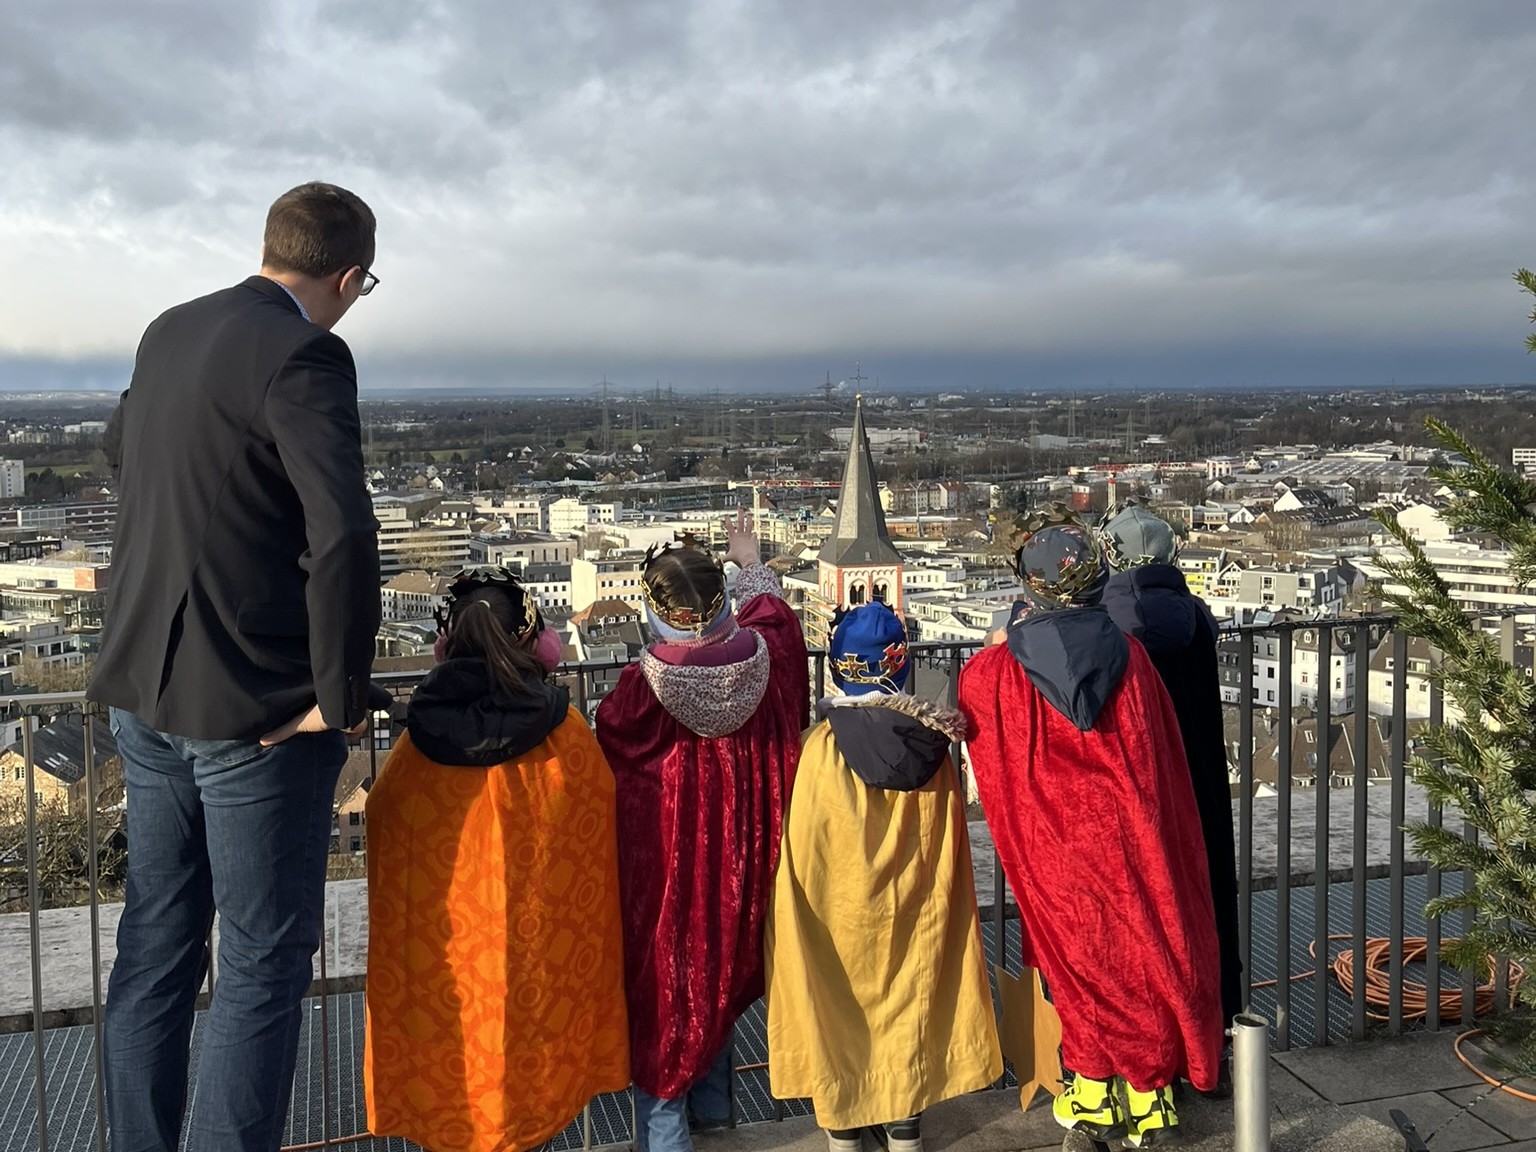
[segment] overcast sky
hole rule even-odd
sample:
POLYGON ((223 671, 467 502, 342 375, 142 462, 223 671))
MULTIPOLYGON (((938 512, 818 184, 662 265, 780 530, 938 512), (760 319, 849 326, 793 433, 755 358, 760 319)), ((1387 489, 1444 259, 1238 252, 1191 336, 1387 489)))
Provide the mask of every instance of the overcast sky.
POLYGON ((938 0, 237 0, 0 0, 0 387, 123 380, 141 329, 161 309, 254 272, 266 205, 287 187, 313 177, 345 184, 379 214, 378 289, 341 323, 368 385, 585 387, 605 374, 621 386, 806 388, 861 361, 887 387, 1423 383, 1533 380, 1536 362, 1523 356, 1526 305, 1509 273, 1536 260, 1536 156, 1530 129, 1536 6, 1514 0, 1288 0, 1284 3, 938 0))

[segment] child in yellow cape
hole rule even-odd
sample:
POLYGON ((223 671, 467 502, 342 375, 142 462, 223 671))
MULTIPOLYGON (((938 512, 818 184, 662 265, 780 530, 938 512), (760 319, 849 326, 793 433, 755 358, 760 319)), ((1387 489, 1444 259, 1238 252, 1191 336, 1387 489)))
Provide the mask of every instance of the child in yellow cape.
POLYGON ((462 572, 451 585, 447 613, 440 617, 440 660, 411 699, 404 733, 367 800, 370 923, 364 1087, 372 1132, 403 1136, 435 1152, 524 1152, 560 1132, 593 1095, 625 1089, 630 1079, 618 889, 614 780, 593 733, 569 702, 566 689, 546 681, 559 659, 558 635, 544 627, 533 596, 504 568, 462 572))
POLYGON ((863 1128, 882 1126, 889 1152, 922 1152, 918 1114, 933 1104, 993 1084, 1003 1070, 983 953, 963 799, 948 747, 966 734, 963 716, 902 693, 909 671, 905 628, 888 606, 875 601, 840 616, 830 644, 829 667, 842 694, 822 701, 805 740, 785 830, 766 940, 768 1045, 771 1089, 777 1098, 810 1097, 833 1152, 859 1152, 863 1128))

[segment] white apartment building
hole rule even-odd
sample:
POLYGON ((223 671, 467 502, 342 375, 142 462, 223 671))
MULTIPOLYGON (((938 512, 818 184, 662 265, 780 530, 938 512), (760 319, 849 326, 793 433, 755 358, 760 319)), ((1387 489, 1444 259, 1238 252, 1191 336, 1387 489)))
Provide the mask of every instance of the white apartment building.
MULTIPOLYGON (((1322 693, 1327 691, 1332 713, 1337 714, 1354 710, 1356 688, 1354 630, 1346 628, 1333 629, 1327 676, 1320 677, 1320 629, 1308 628, 1293 632, 1291 672, 1292 704, 1315 708, 1322 693)), ((1262 634, 1251 637, 1254 668, 1253 701, 1268 708, 1280 702, 1282 691, 1280 676, 1280 638, 1275 634, 1262 634)))
POLYGON ((25 492, 25 464, 18 460, 0 459, 0 498, 7 499, 21 497, 25 492))
POLYGON ((482 495, 475 497, 473 503, 475 512, 479 515, 498 518, 506 522, 510 527, 537 532, 549 532, 548 499, 535 497, 490 496, 482 495))
POLYGON ((571 563, 571 607, 578 612, 601 600, 619 600, 638 610, 643 610, 644 602, 641 590, 641 579, 644 563, 644 553, 630 552, 594 558, 576 558, 571 563))
POLYGON ((542 609, 548 612, 568 613, 573 610, 571 568, 569 564, 526 565, 522 573, 523 586, 536 596, 542 609))
POLYGON ((110 572, 110 564, 84 561, 60 561, 50 558, 8 562, 0 562, 0 586, 24 589, 52 589, 74 591, 102 591, 107 588, 110 572))
POLYGON ((469 563, 473 565, 505 566, 517 570, 533 564, 569 564, 574 556, 577 548, 576 542, 568 537, 528 533, 509 536, 473 536, 468 542, 469 563))
POLYGON ((469 560, 470 529, 464 524, 427 526, 412 518, 412 507, 397 497, 374 497, 374 511, 379 524, 378 532, 381 578, 386 581, 403 572, 418 570, 450 574, 466 566, 469 560))
MULTIPOLYGON (((1447 540, 1440 541, 1426 540, 1422 546, 1426 557, 1449 586, 1452 599, 1473 610, 1490 611, 1528 606, 1536 602, 1536 595, 1516 587, 1509 574, 1509 553, 1506 549, 1480 547, 1476 544, 1447 540)), ((1385 574, 1371 558, 1361 558, 1358 566, 1370 578, 1383 580, 1384 590, 1405 595, 1407 587, 1385 579, 1385 574)), ((1381 550, 1384 559, 1405 559, 1402 549, 1395 545, 1381 550)))
POLYGON ((624 504, 618 502, 606 503, 586 503, 573 497, 566 497, 549 503, 547 510, 547 530, 554 535, 583 535, 590 525, 617 523, 622 517, 624 504))
POLYGON ((445 576, 434 576, 422 571, 411 571, 399 574, 386 582, 380 589, 382 617, 384 621, 419 621, 431 618, 435 609, 446 606, 449 578, 445 576))

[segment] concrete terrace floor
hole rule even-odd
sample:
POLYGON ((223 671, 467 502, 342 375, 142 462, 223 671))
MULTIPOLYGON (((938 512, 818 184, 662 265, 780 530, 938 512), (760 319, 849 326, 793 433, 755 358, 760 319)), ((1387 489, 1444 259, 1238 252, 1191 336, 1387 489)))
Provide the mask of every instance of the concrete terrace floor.
MULTIPOLYGON (((1274 1057, 1271 1063, 1272 1136, 1275 1152, 1400 1152, 1406 1145, 1388 1117, 1393 1108, 1406 1112, 1434 1152, 1492 1148, 1536 1152, 1536 1105, 1491 1090, 1457 1060, 1452 1049, 1454 1032, 1328 1048, 1300 1050, 1274 1057), (1460 1111, 1462 1105, 1483 1096, 1471 1111, 1460 1111)), ((1086 1152, 1093 1146, 1085 1137, 1063 1132, 1055 1123, 1043 1095, 1030 1112, 1020 1112, 1015 1091, 982 1092, 945 1103, 924 1114, 924 1141, 927 1152, 1044 1152, 1059 1149, 1086 1152)), ((810 1117, 798 1117, 696 1138, 697 1152, 826 1152, 826 1139, 810 1117)), ((1177 1147, 1195 1152, 1225 1152, 1233 1147, 1231 1102, 1195 1099, 1180 1104, 1185 1139, 1177 1147)), ((878 1146, 866 1135, 864 1152, 878 1152, 878 1146)))

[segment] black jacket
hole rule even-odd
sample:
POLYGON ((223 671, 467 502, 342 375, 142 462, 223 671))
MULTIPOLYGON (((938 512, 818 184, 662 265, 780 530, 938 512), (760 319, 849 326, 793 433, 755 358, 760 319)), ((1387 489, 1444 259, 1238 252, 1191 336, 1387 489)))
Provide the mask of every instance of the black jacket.
POLYGON ((1202 822, 1221 947, 1224 1012, 1229 1017, 1242 1009, 1241 968, 1238 934, 1237 886, 1231 788, 1228 775, 1223 710, 1220 691, 1216 625, 1206 604, 1188 590, 1183 573, 1171 565, 1147 565, 1116 574, 1106 586, 1103 603, 1116 624, 1143 643, 1167 689, 1176 713, 1202 822))
POLYGON ((430 760, 441 765, 488 767, 510 761, 539 746, 568 716, 570 692, 563 686, 529 680, 527 694, 509 698, 499 691, 485 659, 461 658, 442 662, 428 674, 413 694, 407 710, 406 726, 417 749, 430 760))
POLYGON ((944 763, 953 742, 965 740, 967 734, 964 714, 903 694, 872 693, 850 699, 818 701, 816 716, 828 721, 839 752, 855 775, 870 787, 896 791, 913 791, 927 784, 944 763))
POLYGON ((203 739, 254 739, 318 703, 329 725, 349 728, 363 719, 380 610, 377 525, 365 484, 352 356, 341 338, 306 320, 282 286, 261 276, 177 307, 156 318, 142 338, 130 387, 115 418, 120 458, 118 521, 102 646, 88 696, 134 713, 161 731, 203 739))
POLYGON ((1083 732, 1089 731, 1123 678, 1129 662, 1129 646, 1122 631, 1099 606, 1091 606, 1042 611, 1013 618, 1007 629, 1007 647, 1047 702, 1083 732))

